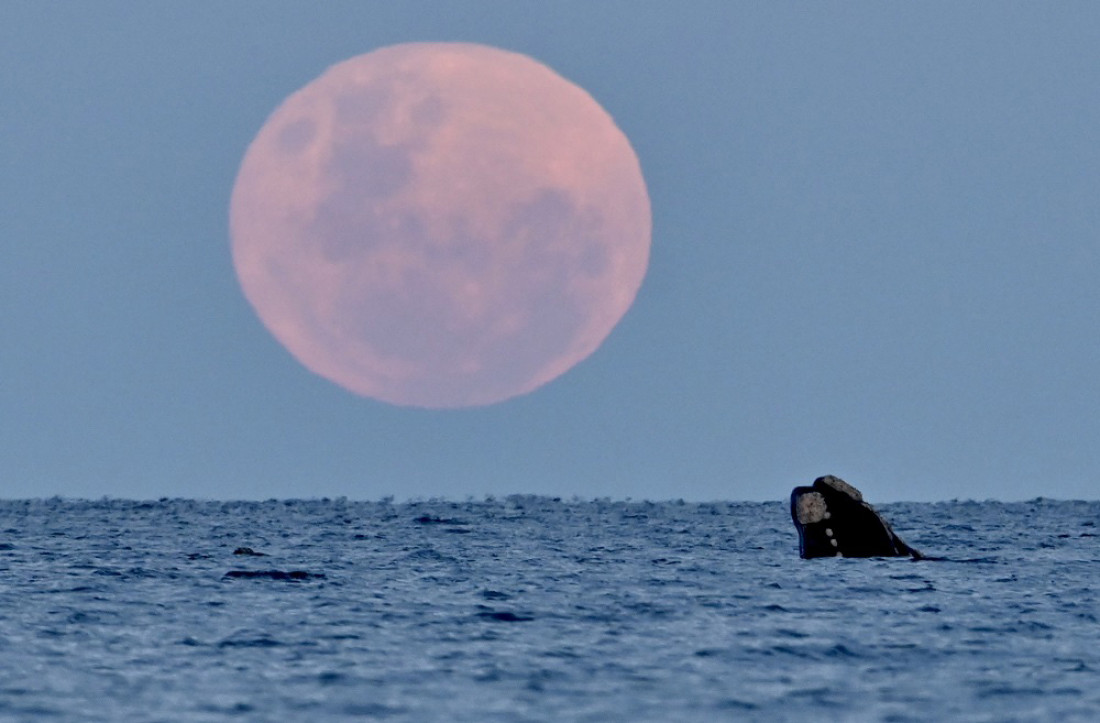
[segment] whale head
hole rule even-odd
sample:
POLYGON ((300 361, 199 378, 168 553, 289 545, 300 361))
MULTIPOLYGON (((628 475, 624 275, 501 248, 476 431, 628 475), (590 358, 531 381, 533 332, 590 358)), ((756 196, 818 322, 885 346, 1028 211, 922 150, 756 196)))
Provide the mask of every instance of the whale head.
POLYGON ((791 516, 799 535, 800 556, 805 559, 821 557, 891 557, 908 556, 918 559, 923 556, 894 533, 891 527, 871 505, 864 501, 859 490, 837 477, 828 475, 816 479, 812 486, 795 487, 791 495, 791 516))

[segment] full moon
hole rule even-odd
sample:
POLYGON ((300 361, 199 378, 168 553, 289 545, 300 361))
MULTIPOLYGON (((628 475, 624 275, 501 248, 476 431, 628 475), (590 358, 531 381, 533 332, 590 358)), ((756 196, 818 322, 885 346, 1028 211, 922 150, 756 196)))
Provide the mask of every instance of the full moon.
POLYGON ((269 331, 303 366, 355 393, 396 405, 441 408, 487 405, 530 392, 566 372, 597 349, 632 304, 648 265, 651 230, 649 199, 636 153, 607 112, 585 91, 528 56, 466 43, 411 43, 382 48, 337 64, 289 97, 269 117, 246 151, 233 190, 229 214, 233 262, 245 295, 269 331))

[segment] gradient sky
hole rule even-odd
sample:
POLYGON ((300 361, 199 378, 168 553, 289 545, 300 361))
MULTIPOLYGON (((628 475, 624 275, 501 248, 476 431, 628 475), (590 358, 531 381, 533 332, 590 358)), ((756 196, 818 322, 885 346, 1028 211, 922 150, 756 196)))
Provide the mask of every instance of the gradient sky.
POLYGON ((0 489, 2 497, 407 498, 522 493, 623 499, 775 500, 824 473, 840 475, 875 500, 1096 498, 1100 483, 1100 3, 661 2, 291 2, 91 3, 11 0, 0 4, 0 489), (230 191, 246 146, 282 99, 340 60, 386 45, 422 39, 479 42, 529 54, 592 93, 633 141, 649 185, 655 225, 650 269, 633 308, 596 353, 565 376, 527 396, 489 407, 454 412, 398 408, 352 395, 301 367, 266 331, 240 291, 230 260, 227 220, 230 191))

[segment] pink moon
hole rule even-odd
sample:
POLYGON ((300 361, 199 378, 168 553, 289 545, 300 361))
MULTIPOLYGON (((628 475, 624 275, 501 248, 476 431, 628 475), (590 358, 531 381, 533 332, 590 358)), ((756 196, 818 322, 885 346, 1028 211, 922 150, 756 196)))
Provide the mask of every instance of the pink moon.
POLYGON ((337 64, 286 99, 266 121, 244 155, 230 201, 232 260, 246 297, 272 335, 305 367, 354 393, 396 405, 436 408, 488 405, 536 390, 594 353, 632 304, 647 269, 651 235, 650 202, 637 157, 624 133, 588 93, 528 56, 489 47, 462 43, 411 43, 382 48, 337 64))

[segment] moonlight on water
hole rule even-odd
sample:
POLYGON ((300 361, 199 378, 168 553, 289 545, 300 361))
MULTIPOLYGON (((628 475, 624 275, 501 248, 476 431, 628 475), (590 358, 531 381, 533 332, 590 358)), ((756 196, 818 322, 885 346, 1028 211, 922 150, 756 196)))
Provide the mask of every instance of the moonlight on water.
POLYGON ((597 349, 632 304, 647 269, 651 231, 649 199, 636 154, 608 113, 585 91, 528 56, 466 43, 410 43, 380 49, 339 63, 286 99, 269 117, 245 153, 232 194, 230 216, 233 261, 244 293, 266 327, 303 366, 355 393, 396 405, 441 408, 487 405, 530 392, 566 372, 597 349))

